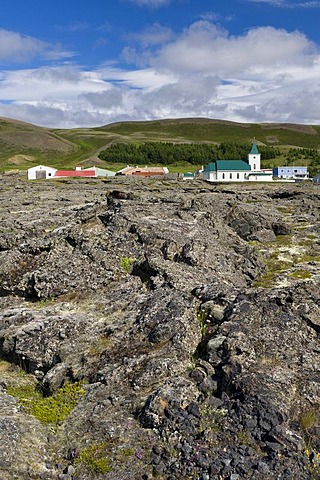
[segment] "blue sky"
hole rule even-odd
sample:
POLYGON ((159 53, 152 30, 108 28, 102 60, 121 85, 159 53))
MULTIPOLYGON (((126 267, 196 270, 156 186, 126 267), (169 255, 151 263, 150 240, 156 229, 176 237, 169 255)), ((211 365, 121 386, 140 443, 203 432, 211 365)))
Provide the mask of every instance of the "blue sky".
POLYGON ((72 0, 28 0, 0 0, 0 116, 14 118, 43 126, 63 128, 100 126, 117 121, 191 117, 203 117, 245 122, 280 122, 320 124, 320 30, 319 26, 320 0, 94 0, 83 2, 72 0))

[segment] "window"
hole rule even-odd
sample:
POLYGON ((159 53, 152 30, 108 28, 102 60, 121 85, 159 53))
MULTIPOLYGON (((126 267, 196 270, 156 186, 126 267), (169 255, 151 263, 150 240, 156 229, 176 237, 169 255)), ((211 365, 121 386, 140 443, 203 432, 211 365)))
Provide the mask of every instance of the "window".
POLYGON ((232 179, 232 173, 230 173, 230 179, 232 179))
POLYGON ((239 179, 240 178, 240 174, 238 172, 237 174, 237 179, 239 179))
POLYGON ((223 172, 222 177, 222 179, 225 179, 225 174, 223 172))
POLYGON ((256 164, 254 164, 253 167, 254 170, 256 170, 256 164))

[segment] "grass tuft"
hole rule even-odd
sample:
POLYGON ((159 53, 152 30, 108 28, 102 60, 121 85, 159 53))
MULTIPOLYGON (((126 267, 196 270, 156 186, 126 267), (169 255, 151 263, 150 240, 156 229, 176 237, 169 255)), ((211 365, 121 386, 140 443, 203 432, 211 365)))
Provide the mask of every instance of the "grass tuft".
POLYGON ((130 273, 132 269, 133 265, 135 261, 136 260, 132 257, 129 257, 125 256, 120 258, 120 264, 121 268, 127 272, 128 273, 130 273))

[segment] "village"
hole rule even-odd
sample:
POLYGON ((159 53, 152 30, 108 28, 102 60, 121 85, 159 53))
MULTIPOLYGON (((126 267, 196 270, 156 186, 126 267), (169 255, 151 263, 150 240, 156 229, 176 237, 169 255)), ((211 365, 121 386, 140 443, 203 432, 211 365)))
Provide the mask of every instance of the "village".
MULTIPOLYGON (((213 162, 209 162, 206 166, 193 172, 187 172, 182 175, 183 180, 187 180, 202 179, 208 182, 266 182, 281 181, 296 182, 310 180, 309 174, 307 166, 280 166, 273 168, 261 168, 261 157, 256 142, 254 141, 246 161, 233 159, 227 160, 217 160, 213 162)), ((151 167, 128 166, 118 171, 113 171, 95 166, 84 168, 81 166, 77 166, 72 170, 60 170, 49 166, 39 165, 28 169, 28 180, 47 179, 52 179, 74 177, 88 177, 90 178, 120 176, 118 175, 145 177, 164 176, 169 174, 169 169, 166 167, 159 167, 155 166, 151 167)), ((316 175, 312 180, 318 184, 320 181, 320 175, 316 175)))

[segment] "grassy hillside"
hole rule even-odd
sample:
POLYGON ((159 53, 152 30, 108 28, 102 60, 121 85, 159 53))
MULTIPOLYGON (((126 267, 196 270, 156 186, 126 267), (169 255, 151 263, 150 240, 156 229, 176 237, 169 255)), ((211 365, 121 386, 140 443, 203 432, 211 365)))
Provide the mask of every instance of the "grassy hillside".
POLYGON ((155 141, 182 142, 202 142, 219 143, 224 141, 249 142, 255 137, 258 144, 278 146, 285 150, 291 147, 300 147, 320 149, 320 126, 314 126, 287 124, 247 124, 198 118, 136 122, 128 122, 116 123, 96 128, 66 129, 51 129, 38 127, 27 123, 1 118, 0 123, 0 168, 4 170, 17 168, 26 169, 33 165, 42 164, 53 166, 60 168, 72 168, 79 163, 84 165, 99 164, 106 166, 97 156, 100 150, 115 142, 132 142, 155 141))
POLYGON ((128 122, 112 124, 98 129, 115 134, 129 137, 133 139, 178 141, 209 142, 235 141, 244 143, 249 142, 255 137, 258 142, 267 145, 276 145, 293 146, 309 148, 320 148, 320 126, 314 126, 287 124, 245 124, 216 120, 194 118, 190 119, 165 120, 145 122, 128 122))

